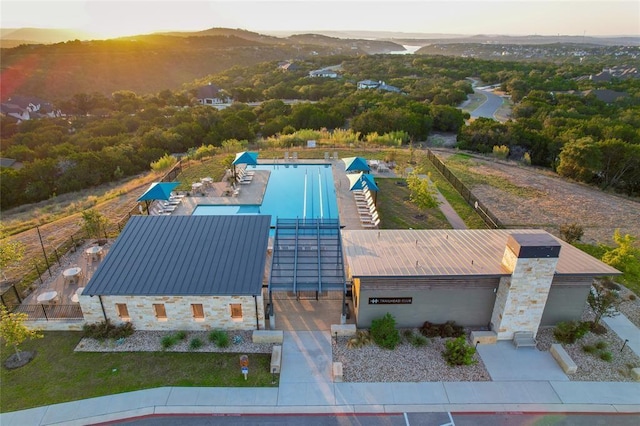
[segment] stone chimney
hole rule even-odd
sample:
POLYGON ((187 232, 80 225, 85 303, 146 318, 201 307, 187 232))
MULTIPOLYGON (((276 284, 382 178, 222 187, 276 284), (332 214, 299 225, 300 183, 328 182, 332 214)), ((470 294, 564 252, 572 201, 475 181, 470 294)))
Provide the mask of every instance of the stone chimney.
POLYGON ((499 340, 511 340, 516 331, 529 331, 536 335, 540 324, 558 260, 561 245, 549 233, 539 234, 513 234, 509 236, 502 261, 503 267, 511 272, 511 276, 502 278, 498 288, 491 320, 492 330, 496 332, 499 340))

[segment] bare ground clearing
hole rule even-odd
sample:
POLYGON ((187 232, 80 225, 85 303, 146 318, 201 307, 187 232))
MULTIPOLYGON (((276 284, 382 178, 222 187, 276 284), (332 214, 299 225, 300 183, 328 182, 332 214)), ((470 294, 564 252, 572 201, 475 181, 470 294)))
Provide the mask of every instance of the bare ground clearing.
MULTIPOLYGON (((610 246, 614 245, 612 237, 616 229, 620 229, 620 233, 640 236, 640 201, 604 192, 586 185, 568 181, 548 172, 514 163, 500 162, 482 158, 474 155, 469 167, 474 173, 506 179, 517 187, 531 190, 528 197, 523 197, 490 185, 484 184, 469 187, 473 192, 507 228, 531 227, 544 229, 559 237, 559 226, 576 222, 584 228, 583 242, 591 244, 603 243, 610 246)), ((446 162, 446 158, 456 153, 456 151, 437 149, 435 153, 446 162)))

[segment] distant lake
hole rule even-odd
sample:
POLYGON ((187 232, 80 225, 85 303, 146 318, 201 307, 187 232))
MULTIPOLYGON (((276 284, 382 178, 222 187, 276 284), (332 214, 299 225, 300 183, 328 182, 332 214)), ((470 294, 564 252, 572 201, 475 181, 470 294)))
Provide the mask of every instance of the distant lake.
POLYGON ((402 55, 413 54, 419 49, 424 46, 403 45, 403 47, 407 50, 401 51, 397 51, 389 52, 392 54, 400 54, 402 55))

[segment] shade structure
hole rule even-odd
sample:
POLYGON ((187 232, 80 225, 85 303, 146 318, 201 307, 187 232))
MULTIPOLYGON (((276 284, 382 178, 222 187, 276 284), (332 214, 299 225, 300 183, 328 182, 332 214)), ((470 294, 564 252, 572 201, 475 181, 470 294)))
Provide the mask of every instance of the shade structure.
POLYGON ((350 183, 350 190, 362 190, 364 185, 371 191, 379 191, 379 188, 375 182, 374 176, 370 174, 365 174, 361 172, 357 174, 351 174, 347 175, 350 183))
POLYGON ((177 182, 153 182, 149 187, 138 199, 138 201, 165 200, 169 200, 171 196, 171 192, 181 183, 177 182))
POLYGON ((237 153, 235 159, 232 164, 235 166, 235 165, 240 164, 257 165, 257 161, 258 153, 254 152, 249 152, 245 151, 243 152, 237 153))
POLYGON ((360 171, 369 173, 368 172, 371 170, 367 163, 366 159, 361 157, 351 157, 342 159, 345 164, 345 172, 355 172, 360 171))

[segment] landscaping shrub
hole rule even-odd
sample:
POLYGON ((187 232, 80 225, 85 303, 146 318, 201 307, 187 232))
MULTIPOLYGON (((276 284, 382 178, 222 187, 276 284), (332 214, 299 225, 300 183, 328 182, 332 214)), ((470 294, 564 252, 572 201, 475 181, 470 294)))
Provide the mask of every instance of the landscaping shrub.
POLYGON ((593 345, 583 345, 582 348, 583 352, 592 354, 596 352, 597 350, 595 346, 593 345))
POLYGON ((436 324, 426 321, 421 328, 420 331, 425 337, 435 337, 452 338, 456 338, 464 335, 464 328, 453 321, 448 321, 443 324, 436 324))
POLYGON ((227 348, 230 344, 230 340, 228 334, 227 334, 223 332, 217 339, 216 344, 219 348, 227 348))
POLYGON ((600 353, 600 359, 607 362, 611 362, 613 358, 612 353, 608 351, 606 351, 600 353))
POLYGON ((418 334, 416 334, 411 336, 410 343, 415 347, 422 347, 427 345, 428 341, 426 337, 422 335, 418 334))
POLYGON ((468 344, 464 335, 457 338, 448 340, 445 344, 445 351, 443 352, 443 356, 448 364, 451 366, 468 365, 475 364, 477 361, 473 359, 473 356, 476 352, 476 348, 468 344))
POLYGON ((187 336, 187 335, 186 331, 182 331, 177 331, 175 335, 176 339, 180 340, 184 340, 187 336))
POLYGON ((409 342, 411 341, 414 336, 413 330, 409 329, 405 329, 402 333, 403 337, 409 342))
POLYGON ((561 322, 557 324, 553 332, 554 336, 558 342, 566 344, 572 344, 583 337, 590 330, 591 326, 590 322, 569 321, 565 322, 561 322))
POLYGON ((400 343, 400 335, 395 326, 396 325, 395 318, 390 313, 386 313, 382 318, 379 318, 372 321, 371 330, 371 335, 374 342, 383 348, 392 350, 400 343))
POLYGON ((222 330, 214 330, 209 333, 209 341, 213 343, 217 343, 217 342, 221 337, 222 335, 226 335, 226 333, 222 330))
POLYGON ((190 342, 189 347, 191 350, 195 350, 201 348, 203 345, 203 343, 201 339, 197 338, 193 338, 190 342))
POLYGON ((368 331, 364 330, 358 330, 355 336, 350 338, 347 342, 347 348, 352 349, 356 348, 360 348, 371 343, 372 343, 372 339, 371 335, 368 331))
POLYGON ((579 225, 575 223, 569 224, 561 225, 559 229, 560 235, 562 239, 571 244, 575 242, 580 241, 584 234, 583 228, 579 225))
POLYGON ((177 343, 177 338, 173 335, 167 335, 162 337, 161 341, 161 345, 163 349, 168 349, 173 346, 177 343))
POLYGON ((595 346, 598 350, 602 350, 606 349, 608 345, 607 344, 605 341, 598 341, 595 346))
POLYGON ((130 323, 124 323, 118 326, 114 325, 108 320, 98 323, 83 325, 83 337, 87 337, 101 340, 109 338, 114 339, 126 338, 132 335, 134 331, 134 326, 130 323))

